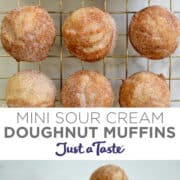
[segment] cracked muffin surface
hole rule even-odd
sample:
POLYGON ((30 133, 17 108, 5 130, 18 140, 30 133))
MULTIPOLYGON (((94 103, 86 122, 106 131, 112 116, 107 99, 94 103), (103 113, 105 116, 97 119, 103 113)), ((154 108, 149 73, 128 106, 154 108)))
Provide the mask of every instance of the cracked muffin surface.
POLYGON ((61 94, 61 98, 62 104, 65 107, 108 107, 112 106, 114 100, 114 96, 112 88, 110 82, 104 76, 99 73, 92 71, 85 70, 81 70, 71 75, 65 82, 62 88, 61 94))
POLYGON ((116 27, 115 23, 113 19, 110 15, 95 7, 87 7, 85 8, 81 8, 72 13, 71 15, 67 17, 63 25, 62 29, 62 33, 64 40, 66 46, 70 53, 82 60, 91 62, 99 60, 105 57, 113 48, 115 44, 116 36, 116 27))

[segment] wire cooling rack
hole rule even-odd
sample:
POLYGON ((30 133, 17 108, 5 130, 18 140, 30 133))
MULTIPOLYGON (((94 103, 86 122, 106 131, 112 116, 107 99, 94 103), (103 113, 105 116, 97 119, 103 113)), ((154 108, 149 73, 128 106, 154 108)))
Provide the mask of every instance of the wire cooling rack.
POLYGON ((60 99, 60 90, 65 79, 72 73, 81 69, 88 69, 98 71, 103 74, 111 81, 115 94, 115 98, 114 107, 119 106, 118 100, 119 94, 119 88, 123 80, 132 74, 139 71, 145 70, 157 73, 163 73, 169 85, 171 92, 171 106, 175 106, 180 107, 180 73, 178 73, 180 66, 180 49, 179 47, 173 55, 163 60, 155 61, 149 60, 136 53, 129 42, 128 35, 128 25, 134 13, 145 7, 156 4, 164 6, 175 13, 175 15, 180 16, 180 4, 179 0, 50 0, 0 0, 0 22, 6 14, 12 9, 28 5, 39 5, 45 8, 50 14, 55 21, 57 33, 54 46, 47 59, 41 62, 30 63, 28 62, 17 62, 5 52, 5 51, 0 43, 0 107, 6 106, 5 97, 5 89, 8 79, 14 74, 19 71, 27 69, 34 69, 39 70, 45 73, 53 80, 57 87, 58 91, 56 99, 56 107, 61 106, 60 99), (61 33, 61 28, 64 20, 73 10, 86 6, 95 6, 104 10, 105 11, 110 13, 115 20, 117 25, 117 33, 118 31, 116 46, 113 53, 101 61, 93 63, 82 62, 68 53, 64 45, 61 33), (179 10, 178 7, 178 2, 179 4, 179 10))

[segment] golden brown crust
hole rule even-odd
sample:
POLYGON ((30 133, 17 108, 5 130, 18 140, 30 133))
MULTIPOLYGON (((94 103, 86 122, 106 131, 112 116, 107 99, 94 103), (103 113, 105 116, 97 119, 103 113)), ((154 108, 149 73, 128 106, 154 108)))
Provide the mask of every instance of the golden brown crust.
POLYGON ((65 21, 63 25, 62 31, 65 44, 67 48, 70 52, 71 53, 79 58, 79 59, 90 62, 99 60, 105 57, 110 51, 113 46, 115 40, 116 30, 116 26, 114 21, 112 17, 108 14, 95 7, 85 7, 87 8, 83 8, 79 9, 70 15, 65 21))
POLYGON ((9 12, 4 18, 2 22, 1 33, 1 40, 3 45, 7 52, 8 52, 18 61, 39 61, 43 60, 47 57, 48 53, 54 42, 56 34, 55 26, 53 21, 49 14, 43 9, 37 6, 26 6, 19 9, 15 9, 9 12))
POLYGON ((160 6, 150 6, 136 13, 133 17, 130 24, 129 29, 129 35, 130 41, 133 46, 136 50, 138 52, 142 55, 148 58, 153 59, 162 59, 169 56, 170 55, 174 52, 177 47, 178 43, 178 37, 180 33, 180 23, 179 21, 174 14, 170 12, 166 9, 160 6))
POLYGON ((55 102, 56 89, 54 83, 44 74, 40 72, 33 70, 27 70, 18 73, 12 76, 9 80, 7 84, 6 91, 6 101, 8 106, 11 107, 53 107, 55 102))
POLYGON ((170 105, 170 93, 169 88, 162 74, 158 75, 155 74, 150 72, 139 72, 134 74, 125 80, 123 82, 120 88, 119 99, 120 106, 125 107, 169 107, 170 105))
POLYGON ((110 82, 102 75, 96 72, 85 70, 81 70, 71 75, 65 82, 62 89, 61 93, 61 97, 62 103, 64 107, 108 107, 112 106, 114 98, 114 96, 112 88, 110 82))
POLYGON ((99 168, 91 175, 90 180, 128 180, 128 178, 124 171, 119 167, 114 165, 107 165, 103 166, 99 168))

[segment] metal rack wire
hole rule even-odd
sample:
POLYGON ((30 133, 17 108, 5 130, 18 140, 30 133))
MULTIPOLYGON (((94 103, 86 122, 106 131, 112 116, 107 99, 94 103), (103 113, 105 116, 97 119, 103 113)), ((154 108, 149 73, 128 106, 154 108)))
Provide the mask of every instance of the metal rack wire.
MULTIPOLYGON (((126 32, 125 34, 121 33, 117 35, 120 36, 125 36, 126 49, 126 53, 123 55, 112 55, 108 56, 108 58, 115 59, 123 59, 125 64, 125 77, 119 77, 118 75, 115 77, 109 77, 107 78, 111 81, 121 81, 129 76, 128 68, 129 62, 129 58, 142 58, 141 56, 137 55, 133 55, 129 54, 129 49, 128 28, 128 24, 130 15, 134 14, 136 11, 130 11, 129 8, 129 0, 124 0, 125 2, 125 10, 116 12, 108 11, 108 1, 110 0, 103 0, 103 10, 108 12, 112 15, 120 14, 125 15, 126 27, 125 26, 126 32)), ((58 78, 51 78, 54 80, 59 82, 60 89, 62 86, 64 78, 63 73, 63 62, 67 60, 65 59, 74 57, 70 55, 66 56, 62 55, 64 54, 63 45, 63 41, 61 36, 61 32, 57 32, 57 37, 59 37, 59 46, 60 44, 58 55, 57 54, 53 54, 49 55, 49 57, 53 58, 58 58, 58 60, 59 76, 58 78)), ((72 12, 67 12, 63 10, 63 8, 64 0, 58 0, 59 2, 59 11, 55 10, 51 11, 48 12, 51 14, 59 14, 60 29, 61 29, 63 22, 63 16, 70 14, 72 12)), ((173 58, 180 58, 180 56, 174 55, 173 55, 169 57, 169 63, 168 67, 169 71, 168 78, 167 76, 166 79, 169 83, 169 87, 171 91, 171 80, 180 81, 180 78, 172 78, 172 62, 173 58)), ((108 66, 107 62, 107 58, 106 58, 102 60, 102 68, 103 70, 102 72, 106 77, 107 73, 106 67, 108 66)), ((146 70, 149 71, 151 68, 151 61, 147 60, 146 70)), ((4 106, 2 104, 3 101, 5 104, 5 97, 0 97, 0 106, 4 106)), ((17 1, 17 7, 21 7, 21 2, 24 0, 15 0, 13 1, 17 1)), ((80 7, 84 7, 86 2, 86 0, 81 0, 80 7)), ((21 71, 21 63, 17 63, 17 71, 21 71)), ((80 61, 81 69, 85 69, 85 65, 84 62, 80 61)), ((169 0, 169 8, 172 12, 172 1, 174 0, 169 0)), ((1 62, 1 58, 9 57, 9 55, 5 55, 0 53, 0 60, 1 62)), ((0 10, 0 15, 6 14, 8 12, 5 10, 0 10)), ((38 62, 38 69, 41 71, 42 62, 38 62)), ((118 106, 118 93, 116 96, 116 101, 114 106, 118 106)), ((176 102, 180 103, 180 99, 172 99, 171 102, 176 102)), ((42 0, 37 0, 36 5, 40 5, 41 7, 42 0)), ((6 80, 10 78, 8 77, 1 77, 0 75, 0 80, 6 80)), ((150 6, 152 0, 147 0, 148 7, 149 6, 150 6)), ((57 97, 57 106, 60 106, 60 101, 57 97)), ((0 86, 0 91, 2 91, 1 87, 0 86)), ((180 13, 180 12, 174 12, 176 13, 180 13)), ((50 2, 53 3, 53 0, 50 2)))

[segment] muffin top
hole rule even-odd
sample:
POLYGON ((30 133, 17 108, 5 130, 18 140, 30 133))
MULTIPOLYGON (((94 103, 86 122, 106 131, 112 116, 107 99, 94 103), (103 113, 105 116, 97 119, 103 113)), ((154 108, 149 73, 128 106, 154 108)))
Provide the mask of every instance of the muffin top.
POLYGON ((80 59, 86 61, 90 61, 90 62, 98 60, 106 56, 110 51, 114 44, 116 31, 116 26, 114 21, 110 15, 97 8, 93 7, 84 7, 86 8, 81 8, 77 10, 68 17, 65 21, 63 25, 62 31, 65 44, 69 51, 80 59))
POLYGON ((6 100, 9 107, 49 107, 54 106, 55 97, 56 93, 56 88, 52 80, 44 74, 44 73, 33 70, 24 70, 26 71, 19 72, 11 77, 8 82, 7 84, 6 91, 6 100))
POLYGON ((47 11, 37 6, 26 6, 19 9, 15 9, 9 12, 4 18, 2 22, 1 33, 1 40, 3 45, 7 52, 8 52, 18 61, 39 61, 43 60, 47 57, 48 53, 54 42, 56 34, 54 22, 50 16, 47 11))
POLYGON ((153 59, 162 59, 172 54, 175 50, 178 44, 178 37, 180 33, 180 23, 173 13, 170 12, 166 9, 160 6, 150 6, 136 13, 135 14, 132 19, 129 28, 129 34, 130 40, 134 48, 142 55, 148 58, 153 59))
POLYGON ((163 75, 157 75, 153 73, 149 72, 139 72, 134 74, 125 80, 123 82, 121 87, 120 88, 119 101, 121 106, 124 107, 169 107, 170 105, 170 93, 169 88, 165 80, 163 75))
POLYGON ((119 167, 114 165, 107 165, 103 166, 99 168, 91 175, 90 180, 128 180, 127 176, 123 170, 119 167))
POLYGON ((85 70, 81 70, 71 75, 65 82, 62 89, 61 94, 61 98, 63 106, 68 107, 107 107, 112 106, 114 98, 113 90, 112 89, 111 85, 107 79, 102 75, 96 72, 85 70))

